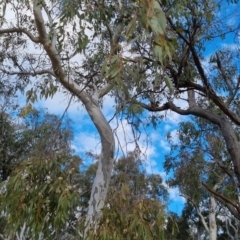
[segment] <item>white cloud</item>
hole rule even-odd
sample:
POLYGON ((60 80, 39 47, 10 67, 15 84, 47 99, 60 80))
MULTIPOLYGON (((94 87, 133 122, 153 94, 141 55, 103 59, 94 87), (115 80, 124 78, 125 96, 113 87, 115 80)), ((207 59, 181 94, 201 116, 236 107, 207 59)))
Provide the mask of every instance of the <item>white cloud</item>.
MULTIPOLYGON (((70 99, 70 95, 68 94, 63 93, 62 91, 58 91, 53 97, 54 98, 41 99, 37 102, 36 103, 36 107, 45 108, 47 108, 51 113, 59 115, 63 114, 67 107, 69 103, 70 99)), ((86 114, 86 112, 81 102, 77 101, 75 100, 77 99, 72 99, 70 103, 70 105, 68 109, 68 114, 73 115, 77 114, 75 113, 86 114)))
POLYGON ((161 138, 160 143, 161 148, 168 152, 170 151, 170 147, 166 139, 162 139, 161 138))
POLYGON ((181 93, 179 97, 178 98, 174 98, 174 102, 173 100, 174 104, 175 104, 182 109, 184 109, 188 108, 189 104, 188 106, 188 102, 187 100, 188 98, 186 90, 185 92, 181 93))
POLYGON ((179 189, 176 187, 169 187, 167 183, 166 182, 168 177, 166 173, 167 172, 159 172, 159 173, 161 176, 163 180, 163 184, 167 189, 169 194, 170 200, 171 201, 175 202, 179 202, 179 200, 182 204, 183 203, 185 202, 185 198, 184 198, 181 196, 180 195, 179 189))
POLYGON ((77 133, 74 139, 74 144, 73 146, 77 153, 78 152, 84 153, 87 152, 91 152, 95 154, 99 154, 101 150, 101 147, 100 140, 97 134, 95 134, 91 132, 82 132, 78 134, 77 133))
POLYGON ((181 196, 178 188, 168 188, 168 192, 170 196, 170 199, 173 201, 181 201, 183 203, 185 202, 185 198, 181 196))
POLYGON ((178 129, 175 129, 170 132, 171 136, 171 141, 172 139, 173 144, 177 144, 179 140, 179 136, 178 129))
POLYGON ((105 97, 104 95, 103 102, 103 113, 106 117, 107 119, 112 117, 112 116, 115 112, 116 109, 115 108, 116 103, 115 102, 113 97, 108 95, 106 95, 105 97))
POLYGON ((170 130, 171 129, 171 125, 167 124, 164 126, 164 131, 166 132, 170 130))

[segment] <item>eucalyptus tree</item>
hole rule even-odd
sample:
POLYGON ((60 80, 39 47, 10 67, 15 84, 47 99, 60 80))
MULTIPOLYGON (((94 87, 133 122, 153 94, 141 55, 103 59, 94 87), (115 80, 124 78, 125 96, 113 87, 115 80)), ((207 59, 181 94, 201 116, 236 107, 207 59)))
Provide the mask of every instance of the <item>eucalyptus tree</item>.
MULTIPOLYGON (((167 17, 166 28, 166 39, 160 40, 166 44, 164 50, 158 48, 158 42, 139 36, 140 28, 132 32, 137 38, 131 46, 132 62, 125 62, 124 69, 126 69, 121 81, 124 91, 125 101, 123 105, 124 109, 134 108, 138 114, 145 109, 152 112, 152 120, 156 119, 164 111, 170 110, 181 115, 193 115, 206 120, 216 126, 224 140, 231 162, 226 168, 222 168, 222 172, 229 175, 238 187, 240 183, 240 147, 238 135, 240 121, 238 108, 239 98, 239 46, 233 42, 237 39, 239 28, 238 21, 231 21, 239 18, 238 10, 239 6, 238 1, 204 1, 162 1, 162 8, 167 17), (224 8, 229 8, 229 15, 225 14, 224 8), (155 49, 155 55, 150 50, 152 45, 155 49), (138 66, 134 65, 138 61, 138 66)), ((210 188, 208 190, 220 201, 224 202, 229 208, 234 216, 240 216, 239 199, 230 200, 223 194, 210 188)), ((236 187, 236 195, 239 195, 239 191, 236 187)))
MULTIPOLYGON (((163 35, 166 26, 165 15, 157 1, 115 1, 54 1, 30 0, 28 1, 12 1, 4 2, 1 12, 1 23, 0 27, 1 41, 1 63, 0 70, 4 78, 14 77, 26 85, 32 87, 27 92, 27 98, 28 104, 22 114, 27 114, 31 109, 31 102, 36 101, 38 96, 43 97, 53 97, 58 90, 65 89, 83 104, 98 132, 101 140, 102 149, 98 163, 98 167, 91 194, 86 222, 87 226, 95 226, 104 204, 108 188, 114 159, 114 138, 111 127, 101 111, 101 102, 104 96, 118 89, 119 81, 117 77, 122 69, 122 61, 129 61, 123 57, 119 43, 119 38, 124 30, 126 36, 132 39, 131 32, 138 27, 146 30, 144 36, 156 40, 164 39, 163 35), (97 56, 92 50, 100 50, 97 56)), ((157 48, 161 48, 162 44, 159 42, 157 48)))
POLYGON ((5 119, 5 123, 1 121, 1 141, 3 149, 0 154, 1 160, 1 188, 0 194, 1 204, 0 209, 1 229, 0 236, 2 239, 13 238, 19 231, 23 231, 25 238, 30 237, 37 238, 38 234, 42 235, 45 239, 50 236, 51 239, 58 238, 74 227, 74 219, 77 212, 76 207, 80 200, 79 186, 74 180, 79 178, 79 167, 81 163, 81 159, 75 155, 71 147, 72 138, 73 136, 69 121, 47 113, 43 111, 34 110, 26 117, 19 117, 21 124, 13 123, 15 116, 5 114, 1 119, 5 119))
POLYGON ((232 202, 238 202, 238 191, 236 183, 231 178, 223 169, 233 169, 230 156, 226 148, 224 140, 217 127, 202 119, 193 118, 191 122, 187 122, 181 123, 177 133, 178 137, 177 141, 173 142, 170 133, 168 137, 171 144, 171 151, 167 156, 164 164, 167 172, 173 171, 173 177, 169 181, 170 186, 178 186, 181 194, 192 207, 196 213, 195 218, 198 219, 205 231, 204 232, 212 239, 217 239, 218 233, 222 231, 220 226, 218 226, 218 220, 224 218, 226 225, 229 217, 229 212, 230 210, 235 217, 234 225, 239 225, 239 215, 232 211, 232 206, 233 205, 223 202, 216 192, 221 192, 226 198, 232 202), (213 193, 207 192, 210 188, 213 193))

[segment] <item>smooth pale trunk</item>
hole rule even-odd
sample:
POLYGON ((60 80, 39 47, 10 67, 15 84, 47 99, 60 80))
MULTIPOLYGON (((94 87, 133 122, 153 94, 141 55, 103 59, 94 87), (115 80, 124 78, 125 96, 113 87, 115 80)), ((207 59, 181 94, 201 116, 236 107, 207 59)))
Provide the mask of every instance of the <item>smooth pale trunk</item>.
POLYGON ((114 141, 114 136, 111 128, 109 124, 106 120, 101 111, 99 107, 92 101, 92 104, 85 104, 86 108, 98 131, 101 139, 102 151, 98 163, 98 167, 95 179, 92 187, 90 200, 89 203, 87 216, 86 221, 86 232, 90 227, 97 228, 99 218, 101 217, 101 209, 103 208, 107 194, 108 188, 109 186, 114 159, 114 150, 115 146, 114 141))
POLYGON ((217 240, 217 231, 216 214, 215 210, 216 208, 216 202, 214 197, 212 196, 210 196, 210 204, 209 221, 209 234, 210 240, 217 240))

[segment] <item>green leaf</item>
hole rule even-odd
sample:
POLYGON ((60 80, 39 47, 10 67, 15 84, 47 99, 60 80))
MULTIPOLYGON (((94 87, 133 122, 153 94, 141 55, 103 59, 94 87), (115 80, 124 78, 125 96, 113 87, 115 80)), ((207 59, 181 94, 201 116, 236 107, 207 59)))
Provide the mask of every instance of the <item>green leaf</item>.
POLYGON ((163 31, 164 33, 166 30, 166 25, 167 25, 165 13, 161 10, 160 10, 157 15, 159 23, 161 27, 161 28, 163 31))
POLYGON ((159 1, 154 0, 153 2, 154 8, 158 10, 162 10, 158 2, 159 1))
POLYGON ((20 115, 24 117, 26 117, 33 109, 32 110, 32 105, 29 103, 27 106, 22 109, 20 115))
POLYGON ((134 114, 141 114, 143 111, 142 105, 141 107, 139 104, 132 104, 130 108, 130 112, 134 114))
POLYGON ((126 30, 125 33, 127 37, 128 40, 129 36, 131 39, 135 26, 136 22, 136 18, 133 18, 128 25, 126 30))
POLYGON ((103 76, 107 71, 107 60, 105 60, 102 66, 101 73, 103 76))
POLYGON ((169 89, 171 94, 173 93, 173 87, 171 77, 170 79, 167 75, 164 79, 166 84, 167 85, 169 89))
POLYGON ((151 28, 154 33, 154 34, 158 35, 160 35, 158 34, 163 35, 166 29, 166 18, 165 14, 161 9, 157 9, 157 11, 156 15, 152 16, 148 21, 149 24, 151 28))
POLYGON ((113 79, 120 73, 121 69, 122 68, 114 68, 116 69, 111 69, 113 70, 109 71, 109 76, 112 80, 113 79))
POLYGON ((154 54, 160 62, 163 66, 163 52, 162 47, 155 43, 154 44, 153 50, 154 54))

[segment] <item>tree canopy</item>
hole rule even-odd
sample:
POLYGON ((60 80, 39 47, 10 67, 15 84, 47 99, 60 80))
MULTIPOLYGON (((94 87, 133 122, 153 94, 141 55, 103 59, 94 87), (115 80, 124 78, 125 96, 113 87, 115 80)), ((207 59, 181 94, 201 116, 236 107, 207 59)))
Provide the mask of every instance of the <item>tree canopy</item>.
MULTIPOLYGON (((194 222, 197 216, 212 240, 217 238, 217 212, 223 214, 223 208, 228 223, 225 228, 229 237, 237 236, 238 230, 234 224, 240 219, 239 194, 240 175, 239 110, 239 30, 239 2, 218 0, 210 1, 141 0, 137 1, 67 0, 60 1, 52 0, 1 1, 0 36, 0 94, 5 103, 0 116, 1 134, 1 181, 13 190, 6 191, 8 198, 14 193, 16 184, 29 186, 23 199, 29 198, 31 186, 44 187, 43 196, 47 196, 52 186, 47 185, 46 174, 50 176, 55 168, 59 170, 60 177, 55 171, 56 191, 59 182, 65 173, 65 186, 52 200, 61 198, 63 191, 71 199, 79 198, 77 190, 68 190, 69 168, 72 159, 81 161, 73 156, 68 142, 71 137, 71 131, 66 131, 59 126, 62 119, 50 115, 44 116, 45 121, 33 122, 39 118, 34 109, 34 104, 37 100, 52 97, 59 91, 64 92, 84 106, 100 138, 101 150, 96 166, 89 169, 94 179, 85 181, 86 186, 92 185, 90 196, 82 196, 86 213, 85 218, 83 235, 90 237, 89 233, 96 237, 102 227, 117 233, 116 225, 108 225, 106 212, 110 208, 120 221, 122 213, 115 208, 118 200, 124 205, 126 200, 138 214, 138 208, 149 210, 143 207, 146 200, 151 207, 148 197, 152 195, 157 199, 159 194, 164 195, 166 191, 162 187, 162 179, 153 175, 146 177, 136 166, 131 156, 127 156, 128 162, 120 161, 115 165, 125 168, 124 178, 135 184, 130 174, 137 175, 140 186, 146 190, 144 199, 131 199, 128 195, 130 191, 136 195, 142 195, 141 190, 120 184, 116 187, 122 191, 122 195, 113 197, 114 206, 107 204, 111 181, 120 176, 113 172, 115 148, 115 140, 112 128, 102 108, 106 96, 114 101, 113 118, 127 119, 134 131, 141 131, 141 126, 152 124, 154 128, 167 110, 182 115, 194 117, 180 124, 178 133, 179 141, 175 143, 171 142, 172 150, 165 160, 165 171, 175 171, 168 183, 172 186, 178 186, 181 193, 191 205, 194 222), (17 129, 11 119, 12 115, 6 111, 6 106, 12 106, 13 97, 20 91, 25 92, 27 104, 21 111, 21 115, 31 122, 32 129, 17 129), (34 166, 35 162, 44 176, 37 177, 34 166), (131 174, 127 168, 129 163, 133 164, 131 174), (31 178, 23 178, 24 174, 30 174, 31 178), (50 160, 50 166, 41 163, 50 160), (207 200, 212 208, 207 210, 207 200)), ((70 204, 66 206, 53 204, 56 209, 49 232, 53 227, 58 211, 61 207, 73 211, 77 210, 70 204)), ((163 199, 158 199, 154 208, 162 212, 163 199)), ((67 216, 60 216, 60 221, 66 223, 67 216)), ((139 149, 137 137, 135 137, 136 153, 139 149)), ((148 232, 147 228, 143 228, 141 238, 148 232)), ((44 218, 39 217, 40 226, 43 226, 44 218)), ((79 183, 82 177, 77 176, 74 180, 79 183)), ((177 222, 185 222, 174 216, 177 222)), ((17 187, 20 192, 24 193, 21 187, 17 187)), ((42 202, 33 201, 41 206, 42 202)), ((164 223, 160 228, 162 234, 164 223)), ((125 228, 126 221, 121 227, 125 228)))

